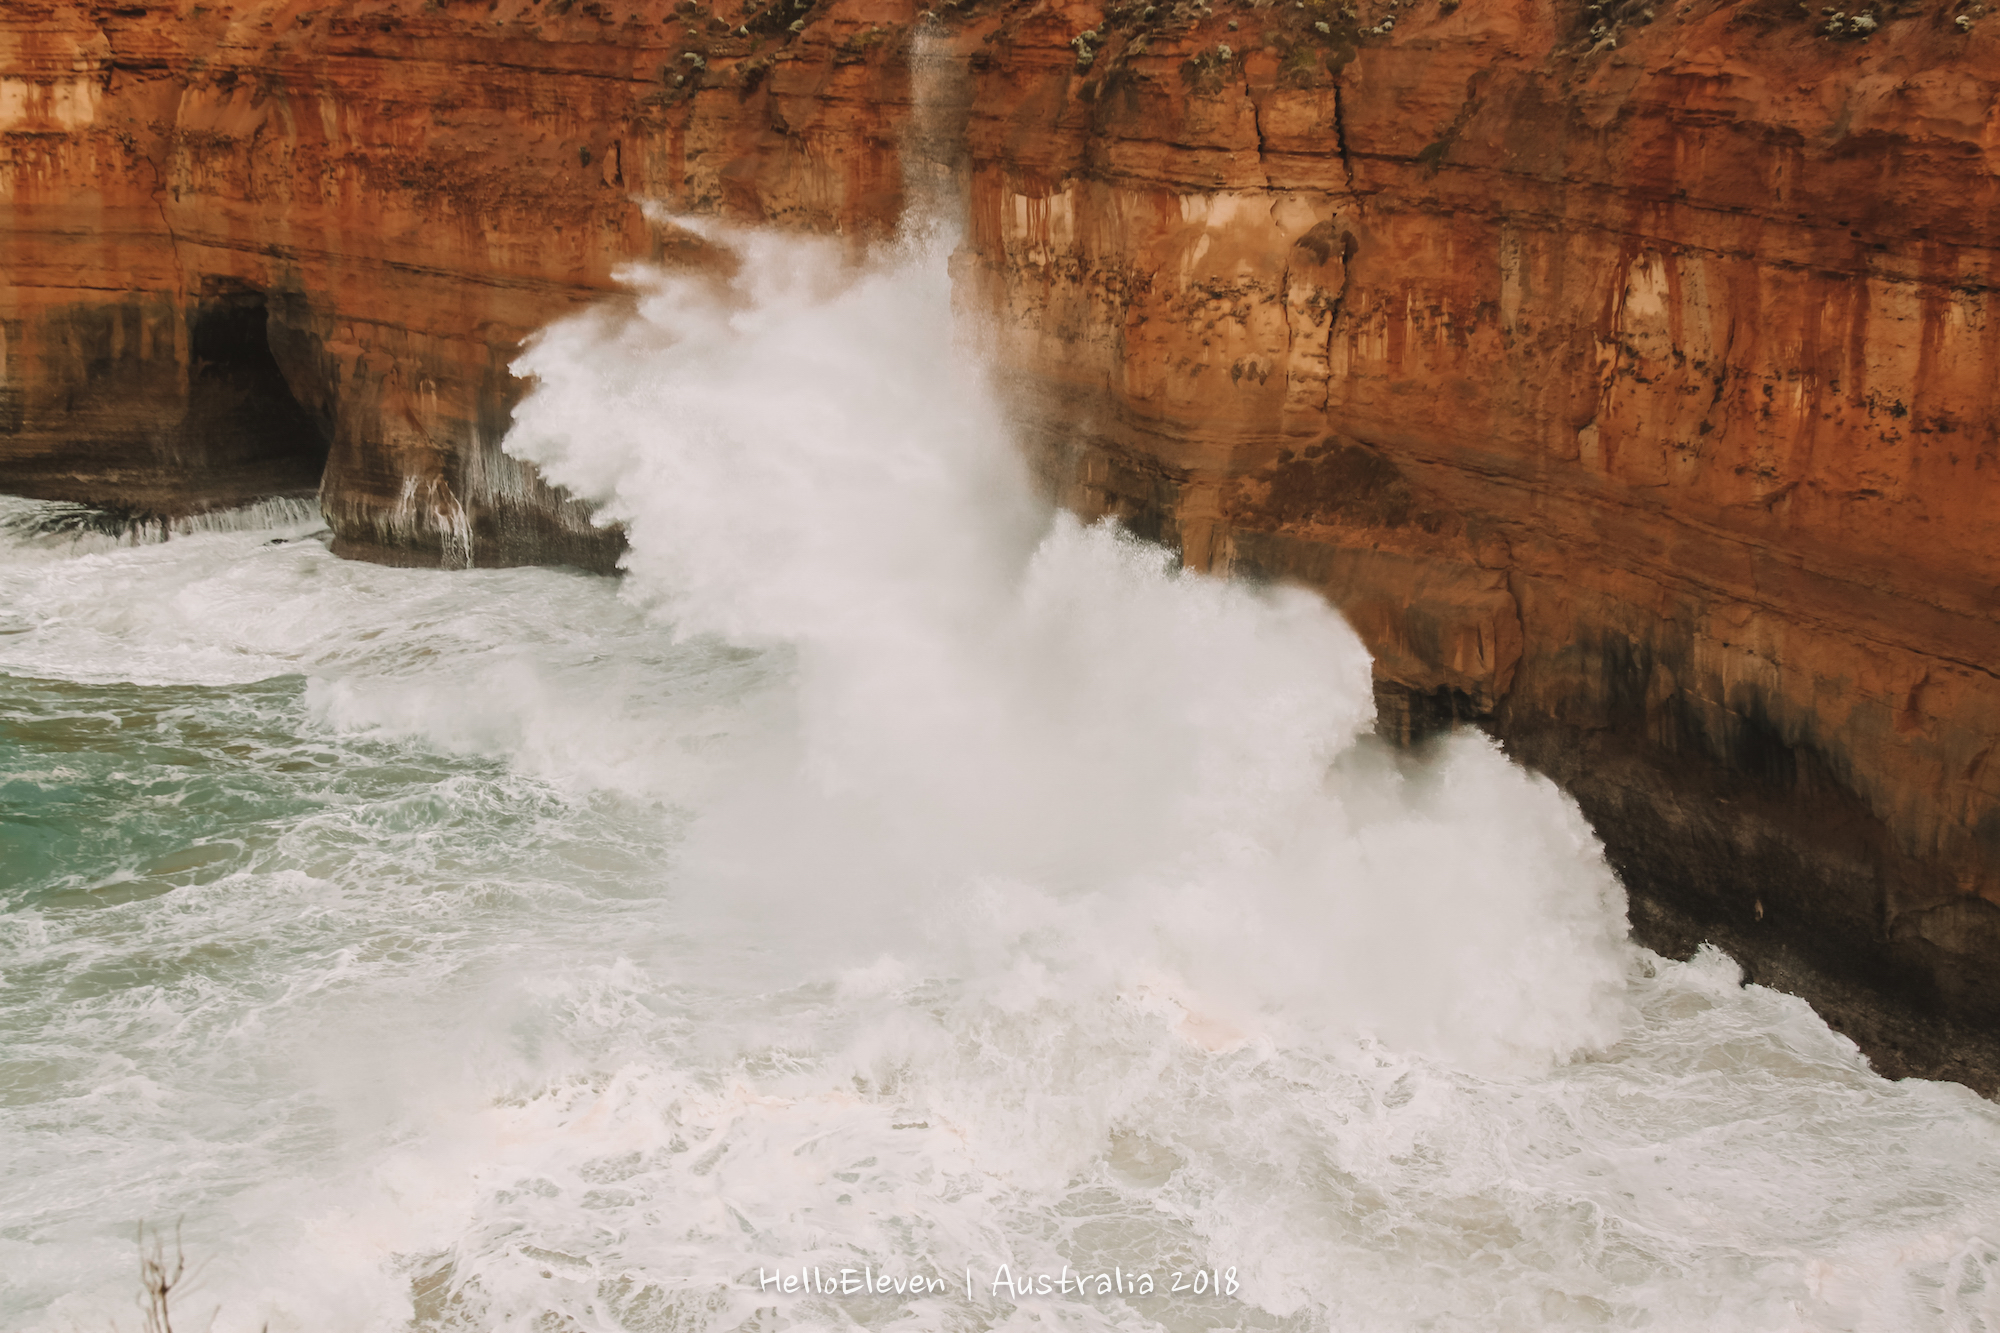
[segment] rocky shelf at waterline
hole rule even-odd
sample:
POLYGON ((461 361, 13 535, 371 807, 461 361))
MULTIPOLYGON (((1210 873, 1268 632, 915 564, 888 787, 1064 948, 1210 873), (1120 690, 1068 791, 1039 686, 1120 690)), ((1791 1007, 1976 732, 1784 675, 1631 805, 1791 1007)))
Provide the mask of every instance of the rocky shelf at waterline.
POLYGON ((1770 0, 1596 5, 1509 0, 1194 5, 807 3, 233 0, 197 7, 26 2, 0 14, 0 182, 8 260, 0 281, 0 489, 170 515, 318 486, 341 553, 402 563, 612 565, 619 539, 498 448, 521 390, 508 365, 534 328, 615 294, 622 262, 719 262, 711 246, 640 207, 876 240, 892 232, 920 169, 959 162, 967 217, 956 275, 963 306, 992 321, 996 369, 1050 495, 1175 546, 1193 567, 1309 584, 1338 604, 1374 651, 1384 725, 1410 742, 1454 719, 1482 724, 1578 798, 1630 888, 1639 937, 1679 952, 1712 938, 1763 979, 1809 996, 1889 1071, 1944 1075, 1991 1092, 2000 1076, 2000 775, 1989 762, 2000 730, 1996 264, 1998 21, 1948 2, 1870 7, 1867 26, 1770 0), (938 35, 952 68, 919 118, 910 51, 918 30, 938 35))

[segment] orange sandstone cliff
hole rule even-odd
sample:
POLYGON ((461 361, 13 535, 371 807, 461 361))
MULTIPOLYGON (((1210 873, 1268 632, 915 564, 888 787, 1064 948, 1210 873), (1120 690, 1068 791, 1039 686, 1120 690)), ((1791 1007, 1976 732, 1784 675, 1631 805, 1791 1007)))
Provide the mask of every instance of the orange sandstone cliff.
POLYGON ((11 3, 0 23, 0 489, 161 514, 316 487, 343 554, 456 565, 548 559, 608 569, 619 539, 498 449, 518 387, 506 366, 533 328, 610 292, 626 259, 701 260, 699 241, 647 220, 639 202, 871 239, 894 228, 912 153, 960 162, 967 220, 955 276, 967 307, 993 320, 1001 378, 1051 494, 1176 546, 1190 565, 1323 589, 1375 650, 1384 729, 1409 744, 1449 721, 1476 721, 1578 798, 1631 889, 1639 937, 1674 952, 1712 939, 1849 1030, 1887 1071, 2000 1081, 2000 449, 1993 400, 2000 386, 2000 16, 1951 0, 1837 11, 1774 0, 1285 0, 1281 4, 858 0, 391 0, 11 3), (950 70, 920 114, 911 69, 920 32, 950 70))

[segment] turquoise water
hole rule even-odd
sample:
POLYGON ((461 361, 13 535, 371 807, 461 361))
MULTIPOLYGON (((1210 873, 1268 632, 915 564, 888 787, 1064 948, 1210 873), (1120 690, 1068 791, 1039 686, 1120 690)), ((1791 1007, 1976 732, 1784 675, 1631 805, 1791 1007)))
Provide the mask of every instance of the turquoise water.
POLYGON ((1629 944, 1622 893, 1574 805, 1470 734, 1419 761, 1373 741, 1367 654, 1317 598, 1182 575, 1161 551, 1039 510, 1014 472, 1004 424, 960 359, 936 255, 860 273, 753 236, 737 291, 640 273, 638 309, 557 327, 539 344, 515 447, 629 525, 635 555, 623 581, 548 570, 398 571, 334 559, 309 512, 273 511, 146 545, 50 530, 51 507, 0 502, 0 1327, 137 1329, 135 1223, 179 1224, 196 1276, 176 1298, 176 1328, 224 1330, 581 1329, 1967 1330, 2000 1327, 2000 1114, 1959 1086, 1882 1080, 1800 1001, 1751 986, 1713 950, 1675 964, 1629 944), (900 1291, 786 1290, 759 1277, 887 1273, 900 1291), (1116 1273, 1117 1289, 1073 1290, 1075 1273, 1116 1273))

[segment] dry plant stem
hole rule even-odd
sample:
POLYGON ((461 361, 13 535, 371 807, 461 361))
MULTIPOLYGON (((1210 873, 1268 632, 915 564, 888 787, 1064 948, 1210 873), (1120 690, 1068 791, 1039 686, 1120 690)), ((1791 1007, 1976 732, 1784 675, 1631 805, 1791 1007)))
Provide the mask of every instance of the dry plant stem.
POLYGON ((147 1243, 147 1230, 143 1221, 138 1227, 138 1238, 146 1333, 172 1333, 169 1305, 170 1292, 181 1281, 185 1271, 185 1257, 181 1242, 180 1223, 176 1224, 174 1256, 170 1262, 166 1256, 162 1236, 155 1230, 149 1250, 147 1243))

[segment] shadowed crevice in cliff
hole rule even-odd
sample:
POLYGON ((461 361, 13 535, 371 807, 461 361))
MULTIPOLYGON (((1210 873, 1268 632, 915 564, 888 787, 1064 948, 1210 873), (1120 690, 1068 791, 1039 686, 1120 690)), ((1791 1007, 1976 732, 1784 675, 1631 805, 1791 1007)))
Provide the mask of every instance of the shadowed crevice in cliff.
POLYGON ((242 286, 211 282, 183 313, 162 301, 137 296, 119 304, 63 308, 46 317, 38 332, 54 371, 40 393, 22 393, 0 424, 0 489, 33 498, 75 501, 138 521, 171 520, 273 497, 305 497, 317 493, 329 450, 326 424, 297 401, 270 347, 265 294, 242 286))
POLYGON ((1852 1038, 1884 1075, 1953 1079, 1990 1096, 2000 1091, 2000 991, 1986 962, 2000 946, 2000 909, 1947 883, 1856 793, 1833 748, 1801 724, 1776 717, 1763 693, 1744 685, 1704 707, 1691 702, 1696 690, 1662 688, 1661 681, 1695 676, 1692 644, 1619 638, 1572 645, 1568 652, 1591 685, 1565 704, 1540 689, 1507 699, 1482 723, 1516 758, 1553 778, 1579 802, 1630 893, 1634 938, 1671 957, 1686 958, 1705 942, 1719 946, 1742 964, 1746 979, 1807 998, 1830 1026, 1852 1038))
POLYGON ((1720 948, 1741 964, 1746 981, 1804 997, 1831 1027, 1851 1038, 1884 1076, 1951 1079, 1992 1097, 2000 1090, 2000 988, 1985 963, 2000 947, 2000 908, 1946 885, 1853 790, 1852 776, 1838 771, 1837 752, 1781 722, 1756 690, 1740 686, 1722 706, 1695 708, 1685 692, 1661 690, 1660 677, 1691 675, 1692 645, 1608 639, 1571 647, 1574 687, 1554 697, 1535 680, 1489 709, 1459 689, 1414 687, 1378 675, 1377 733, 1401 748, 1421 750, 1458 726, 1473 725, 1498 739, 1514 759, 1552 778, 1578 803, 1627 889, 1634 940, 1672 958, 1689 959, 1705 944, 1720 948))
MULTIPOLYGON (((1697 643, 1682 636, 1635 633, 1532 648, 1514 685, 1489 705, 1456 689, 1377 678, 1377 731, 1393 743, 1418 749, 1459 725, 1475 725, 1501 741, 1511 757, 1555 780, 1579 804, 1628 890, 1634 939, 1672 958, 1689 959, 1704 943, 1719 947, 1742 965, 1745 981, 1798 995, 1857 1045, 1886 1077, 1950 1078, 1991 1097, 2000 1091, 2000 990, 1986 962, 2000 949, 2000 909, 1946 881, 1856 790, 1856 778, 1808 719, 1782 716, 1767 693, 1744 681, 1712 693, 1697 643)), ((1523 594, 1533 617, 1551 594, 1528 580, 1523 594)), ((1417 641, 1419 656, 1438 647, 1417 641)))
POLYGON ((1449 734, 1461 724, 1478 723, 1485 715, 1478 700, 1464 691, 1447 686, 1429 690, 1420 690, 1378 677, 1374 683, 1377 735, 1399 749, 1420 749, 1435 739, 1449 734))
MULTIPOLYGON (((182 421, 182 444, 201 457, 191 472, 208 474, 207 489, 237 492, 227 503, 270 495, 302 495, 317 492, 328 456, 329 434, 324 417, 308 411, 293 395, 272 349, 265 295, 255 290, 226 288, 215 291, 199 310, 190 327, 191 368, 187 417, 182 421)), ((212 507, 221 501, 212 500, 197 507, 212 507)))
MULTIPOLYGON (((1721 948, 1743 965, 1746 980, 1796 994, 1810 1002, 1830 1026, 1852 1038, 1884 1076, 1953 1079, 1990 1096, 2000 1091, 2000 1043, 1993 1026, 2000 1013, 1982 958, 1992 946, 1998 912, 1980 899, 1961 899, 1932 909, 1892 914, 1899 884, 1923 881, 1926 867, 1893 846, 1884 823, 1845 791, 1815 779, 1811 796, 1799 798, 1706 756, 1670 755, 1626 731, 1585 729, 1509 719, 1488 725, 1516 758, 1555 779, 1574 797, 1605 843, 1607 857, 1628 888, 1634 939, 1671 957, 1688 958, 1705 942, 1721 948), (1954 911, 1977 914, 1945 948, 1925 937, 1929 917, 1954 911)), ((1811 762, 1792 751, 1786 763, 1811 762)))

